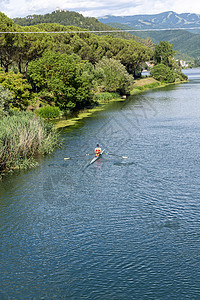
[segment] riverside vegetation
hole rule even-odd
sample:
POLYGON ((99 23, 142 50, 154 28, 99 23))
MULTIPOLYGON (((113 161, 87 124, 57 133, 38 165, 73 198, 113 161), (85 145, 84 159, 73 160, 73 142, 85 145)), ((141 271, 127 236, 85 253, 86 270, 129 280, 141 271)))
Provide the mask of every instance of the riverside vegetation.
POLYGON ((36 160, 34 160, 34 157, 39 154, 47 154, 53 151, 58 142, 58 133, 52 130, 53 126, 51 123, 46 123, 33 112, 10 110, 9 106, 13 99, 9 91, 5 89, 0 86, 0 114, 1 118, 0 123, 0 174, 2 171, 20 168, 28 168, 36 165, 36 160))
POLYGON ((104 100, 108 101, 116 96, 129 95, 134 89, 134 81, 140 74, 147 60, 154 60, 155 65, 151 72, 152 77, 163 83, 171 83, 186 80, 185 76, 173 59, 173 45, 163 41, 152 49, 152 43, 137 42, 132 38, 128 39, 116 38, 109 36, 97 36, 88 32, 81 32, 81 28, 56 24, 40 24, 33 26, 19 26, 0 12, 0 22, 1 32, 39 32, 18 34, 6 33, 0 35, 0 56, 1 60, 0 81, 0 171, 33 165, 33 158, 39 153, 43 154, 51 152, 57 144, 58 135, 51 124, 44 122, 41 118, 51 119, 86 108, 91 108, 104 100), (50 31, 58 31, 54 34, 46 33, 50 31), (62 34, 63 31, 73 32, 62 34), (74 29, 79 33, 73 33, 74 29))

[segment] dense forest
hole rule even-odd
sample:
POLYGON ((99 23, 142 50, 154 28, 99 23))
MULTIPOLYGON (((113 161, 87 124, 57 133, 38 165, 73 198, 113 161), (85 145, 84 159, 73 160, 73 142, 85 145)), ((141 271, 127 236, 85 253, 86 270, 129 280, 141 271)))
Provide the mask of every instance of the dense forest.
MULTIPOLYGON (((132 39, 125 39, 115 38, 111 36, 99 36, 85 32, 81 32, 82 28, 51 23, 40 24, 32 26, 19 26, 3 14, 0 14, 0 19, 1 31, 26 32, 34 32, 36 33, 18 34, 2 34, 0 38, 1 48, 0 47, 1 62, 1 66, 7 75, 3 76, 0 82, 7 87, 10 75, 10 70, 14 70, 13 78, 17 76, 25 80, 32 87, 26 93, 30 98, 28 102, 24 100, 19 104, 17 100, 16 103, 21 108, 25 107, 28 103, 32 105, 37 97, 40 103, 62 103, 57 99, 61 97, 65 98, 65 107, 81 108, 81 101, 77 101, 73 91, 80 91, 81 87, 78 85, 83 85, 84 89, 81 92, 82 98, 86 97, 82 105, 85 106, 85 102, 93 102, 92 94, 104 91, 123 93, 129 93, 127 86, 131 85, 130 75, 137 76, 138 71, 141 72, 142 64, 153 57, 152 43, 149 43, 149 47, 132 39), (106 70, 98 68, 98 64, 103 58, 107 58, 109 64, 113 63, 109 59, 115 59, 119 65, 119 69, 126 71, 126 77, 124 74, 124 83, 119 86, 107 85, 106 70), (51 69, 56 71, 50 75, 45 69, 45 61, 51 60, 51 69), (62 60, 67 60, 71 61, 70 66, 74 65, 74 69, 67 66, 64 69, 62 60), (66 76, 72 76, 74 79, 66 83, 66 76), (66 85, 73 86, 70 93, 66 88, 66 85), (41 76, 44 76, 44 85, 41 84, 41 76), (44 33, 53 31, 59 32, 53 34, 44 33), (71 31, 80 31, 80 33, 70 33, 71 31), (38 72, 39 66, 41 66, 41 73, 38 72), (54 81, 54 86, 48 85, 54 81), (64 88, 59 87, 59 84, 64 86, 64 88), (62 34, 64 30, 69 32, 62 34), (58 88, 55 88, 56 81, 58 88), (54 77, 58 76, 57 81, 54 77), (90 89, 90 93, 86 90, 90 89), (60 90, 60 92, 54 92, 60 90)), ((117 72, 113 69, 111 81, 117 82, 114 78, 117 72)), ((63 104, 59 106, 63 109, 63 104)))
MULTIPOLYGON (((2 13, 0 13, 0 22, 1 32, 11 32, 0 35, 0 55, 2 71, 0 71, 0 84, 6 88, 10 89, 14 96, 13 106, 19 109, 26 109, 27 107, 35 109, 45 105, 58 106, 61 111, 80 109, 93 104, 98 97, 98 94, 104 92, 116 92, 121 95, 128 94, 133 87, 133 79, 140 75, 146 61, 153 60, 156 65, 154 46, 149 38, 145 43, 137 42, 133 38, 127 39, 118 38, 108 35, 97 36, 78 27, 61 25, 56 23, 41 23, 37 25, 27 26, 18 25, 2 13)), ((167 59, 174 62, 169 64, 164 63, 174 71, 180 69, 173 60, 174 51, 169 51, 167 59)), ((57 12, 50 15, 53 21, 65 14, 73 19, 75 13, 57 12)), ((76 17, 82 20, 82 16, 76 13, 76 17)), ((164 51, 166 52, 168 48, 166 45, 164 51)), ((96 22, 93 18, 88 18, 93 21, 96 22)), ((87 23, 89 19, 85 18, 87 23)))

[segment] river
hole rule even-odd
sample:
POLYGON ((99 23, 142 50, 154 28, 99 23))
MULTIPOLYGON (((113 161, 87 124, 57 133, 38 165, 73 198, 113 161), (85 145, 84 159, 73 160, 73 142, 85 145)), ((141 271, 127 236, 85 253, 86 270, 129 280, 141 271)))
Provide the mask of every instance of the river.
POLYGON ((0 299, 106 299, 199 299, 200 291, 199 271, 200 267, 200 182, 199 178, 200 170, 199 160, 200 156, 199 140, 200 128, 200 69, 185 71, 191 81, 154 90, 129 98, 124 102, 112 103, 107 110, 99 112, 88 118, 81 121, 76 126, 62 130, 63 146, 50 155, 42 159, 38 167, 31 170, 8 175, 0 183, 0 207, 1 227, 0 236, 1 242, 0 299), (65 157, 92 152, 98 142, 106 152, 129 157, 123 158, 107 154, 88 168, 87 164, 93 155, 64 161, 65 157))

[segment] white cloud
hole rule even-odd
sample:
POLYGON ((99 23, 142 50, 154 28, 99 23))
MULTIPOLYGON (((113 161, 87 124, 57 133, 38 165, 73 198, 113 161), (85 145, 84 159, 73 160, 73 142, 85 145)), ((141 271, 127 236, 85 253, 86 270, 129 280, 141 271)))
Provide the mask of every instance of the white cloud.
POLYGON ((99 0, 95 1, 91 0, 83 1, 79 0, 73 1, 75 0, 56 0, 16 0, 0 0, 1 11, 11 18, 19 16, 26 16, 32 14, 41 14, 50 13, 55 10, 57 6, 63 9, 80 12, 85 16, 92 16, 96 17, 110 14, 115 15, 124 15, 147 14, 160 13, 166 11, 174 11, 178 13, 188 12, 189 13, 195 13, 200 14, 200 4, 199 0, 194 0, 190 2, 187 0, 135 0, 133 3, 133 0, 99 0))

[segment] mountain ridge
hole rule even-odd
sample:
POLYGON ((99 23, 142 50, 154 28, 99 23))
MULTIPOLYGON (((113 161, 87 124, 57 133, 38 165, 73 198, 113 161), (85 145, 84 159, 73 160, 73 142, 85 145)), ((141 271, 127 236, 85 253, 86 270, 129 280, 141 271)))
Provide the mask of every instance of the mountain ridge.
POLYGON ((110 23, 118 23, 127 25, 132 27, 136 29, 154 29, 159 26, 159 29, 165 29, 169 27, 172 28, 182 28, 186 29, 192 27, 200 27, 200 16, 199 14, 189 13, 184 13, 178 14, 172 11, 168 11, 163 13, 155 14, 148 14, 150 15, 145 14, 125 16, 115 16, 109 15, 102 17, 97 18, 100 22, 105 24, 110 23))

